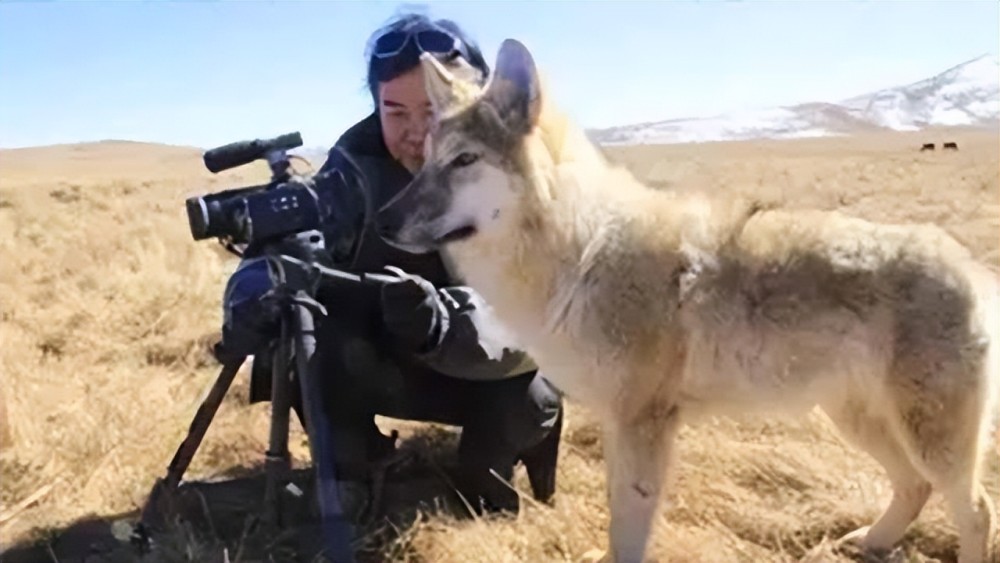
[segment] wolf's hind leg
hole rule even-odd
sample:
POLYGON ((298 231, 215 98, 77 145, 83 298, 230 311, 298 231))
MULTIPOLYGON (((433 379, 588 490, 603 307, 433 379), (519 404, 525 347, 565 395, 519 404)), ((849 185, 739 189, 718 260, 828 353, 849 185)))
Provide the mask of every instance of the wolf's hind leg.
POLYGON ((856 405, 852 408, 844 407, 826 410, 828 414, 848 441, 868 453, 883 467, 892 486, 893 496, 888 506, 874 524, 856 530, 842 537, 840 541, 857 541, 865 551, 889 550, 900 541, 913 521, 919 516, 932 491, 932 486, 912 464, 906 452, 884 420, 867 414, 862 406, 856 405))
MULTIPOLYGON (((979 440, 979 428, 971 415, 963 422, 960 409, 954 409, 956 415, 949 417, 939 417, 939 424, 903 425, 910 437, 910 448, 913 461, 943 495, 959 534, 959 563, 1000 563, 1000 555, 997 551, 997 515, 995 506, 989 497, 980 479, 981 454, 979 440)), ((909 420, 921 420, 914 416, 909 420)))
POLYGON ((603 445, 607 470, 610 513, 610 559, 616 563, 640 563, 646 551, 653 521, 659 511, 661 495, 672 455, 679 422, 676 408, 648 408, 643 415, 629 421, 609 420, 604 423, 603 445))

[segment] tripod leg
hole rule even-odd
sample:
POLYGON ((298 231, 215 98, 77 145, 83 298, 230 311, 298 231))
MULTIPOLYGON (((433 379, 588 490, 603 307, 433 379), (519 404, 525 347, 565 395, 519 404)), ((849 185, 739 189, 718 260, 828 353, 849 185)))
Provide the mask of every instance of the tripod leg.
POLYGON ((287 323, 283 322, 282 335, 272 363, 271 408, 271 417, 269 447, 265 457, 266 482, 265 499, 266 521, 277 526, 282 526, 281 496, 280 491, 286 480, 291 467, 288 446, 290 407, 290 384, 288 365, 290 356, 289 351, 287 323))
POLYGON ((207 395, 199 407, 189 427, 188 434, 179 446, 169 465, 166 477, 157 480, 149 495, 133 534, 133 541, 147 545, 149 529, 159 523, 162 512, 171 510, 172 498, 174 493, 203 439, 220 405, 246 357, 232 358, 225 363, 218 377, 207 395))
POLYGON ((305 417, 312 459, 316 477, 316 488, 321 517, 321 523, 327 558, 336 563, 354 562, 352 545, 353 533, 351 524, 343 512, 334 464, 334 445, 329 421, 320 402, 320 387, 310 366, 316 343, 312 313, 307 306, 296 300, 292 317, 294 332, 296 369, 301 389, 301 399, 305 417))

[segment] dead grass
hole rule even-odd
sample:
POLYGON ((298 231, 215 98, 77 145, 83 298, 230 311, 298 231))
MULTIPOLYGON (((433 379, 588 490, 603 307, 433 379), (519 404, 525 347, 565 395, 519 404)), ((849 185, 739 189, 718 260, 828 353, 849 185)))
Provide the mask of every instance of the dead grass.
MULTIPOLYGON (((32 539, 54 539, 71 523, 89 517, 110 518, 136 510, 183 436, 196 406, 219 370, 207 353, 221 318, 219 302, 225 278, 236 262, 209 242, 195 243, 189 236, 182 201, 187 195, 264 178, 263 166, 215 177, 202 169, 199 152, 185 148, 119 142, 0 151, 0 386, 7 411, 9 442, 0 455, 0 515, 46 486, 52 489, 0 526, 4 548, 32 539)), ((822 416, 815 414, 801 420, 721 420, 683 431, 681 461, 670 498, 671 508, 659 523, 652 552, 662 561, 851 561, 850 555, 833 553, 828 540, 872 520, 888 500, 887 482, 873 460, 841 443, 822 416)), ((769 192, 791 206, 837 207, 871 219, 932 221, 945 227, 994 268, 1000 263, 1000 141, 995 133, 948 132, 961 148, 959 152, 918 153, 921 142, 946 140, 939 133, 878 135, 837 139, 607 149, 609 155, 655 185, 673 189, 710 188, 735 192, 769 192)), ((471 519, 425 510, 372 549, 386 559, 406 561, 577 561, 588 550, 605 547, 604 479, 598 432, 585 411, 574 407, 569 411, 555 508, 529 504, 517 519, 471 519)), ((188 478, 217 476, 258 463, 267 443, 267 405, 246 406, 246 376, 240 376, 190 468, 188 478)), ((954 532, 936 495, 908 535, 899 561, 954 560, 954 532)), ((236 541, 209 542, 179 530, 174 559, 219 561, 224 546, 234 553, 236 541)), ((988 474, 991 493, 1000 491, 997 455, 990 457, 988 474)), ((294 423, 292 442, 297 458, 308 456, 301 432, 294 423)), ((417 440, 424 425, 379 421, 406 430, 417 440)), ((527 491, 523 474, 514 485, 527 491)))

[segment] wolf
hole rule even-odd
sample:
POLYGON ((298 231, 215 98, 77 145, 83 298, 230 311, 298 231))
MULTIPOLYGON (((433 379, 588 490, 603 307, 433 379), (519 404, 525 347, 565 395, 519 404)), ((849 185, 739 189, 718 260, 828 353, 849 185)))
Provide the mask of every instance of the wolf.
POLYGON ((491 80, 480 88, 453 75, 433 56, 421 61, 435 118, 425 146, 426 162, 409 186, 377 213, 383 239, 412 252, 443 250, 466 281, 483 295, 516 347, 526 350, 561 391, 593 412, 601 423, 610 518, 607 558, 621 563, 642 561, 675 453, 678 427, 705 417, 757 411, 802 413, 819 406, 844 436, 882 464, 893 489, 892 499, 876 522, 842 537, 874 552, 895 547, 935 489, 943 495, 957 528, 961 563, 996 561, 996 510, 983 485, 984 459, 995 427, 1000 381, 1000 279, 944 230, 931 225, 875 223, 835 211, 799 210, 706 193, 661 191, 645 186, 624 168, 610 165, 583 131, 555 106, 527 47, 510 38, 500 46, 491 80))

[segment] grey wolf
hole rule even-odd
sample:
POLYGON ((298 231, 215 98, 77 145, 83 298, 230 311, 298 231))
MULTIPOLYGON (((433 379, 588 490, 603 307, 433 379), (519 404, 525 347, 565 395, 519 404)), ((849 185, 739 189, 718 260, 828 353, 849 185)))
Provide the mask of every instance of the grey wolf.
MULTIPOLYGON (((448 60, 449 68, 480 79, 489 71, 475 42, 451 21, 433 21, 422 15, 404 15, 375 32, 370 40, 368 80, 376 109, 340 136, 320 171, 340 170, 345 181, 333 188, 336 214, 324 232, 331 259, 338 267, 355 272, 370 272, 393 266, 399 280, 380 291, 365 287, 340 287, 322 291, 318 297, 330 313, 318 328, 315 365, 324 375, 324 401, 331 420, 338 464, 350 507, 364 509, 370 469, 393 453, 394 441, 380 432, 374 421, 375 415, 461 426, 457 486, 475 510, 518 511, 520 497, 493 474, 511 478, 516 464, 522 460, 528 469, 536 498, 548 501, 554 492, 563 401, 520 351, 495 352, 488 338, 489 315, 478 294, 455 277, 437 253, 414 255, 387 246, 367 223, 369 205, 380 205, 410 182, 414 157, 423 152, 411 146, 414 138, 424 139, 428 101, 418 55, 462 44, 463 57, 448 60)), ((223 347, 254 354, 260 377, 253 379, 251 401, 269 399, 269 345, 277 324, 255 305, 271 285, 265 264, 249 249, 227 284, 223 302, 226 319, 223 332, 223 347)))
POLYGON ((484 297, 513 338, 511 346, 526 350, 559 389, 594 412, 602 424, 610 517, 609 558, 621 563, 643 559, 668 470, 674 462, 678 427, 702 417, 756 411, 802 413, 819 406, 846 437, 883 465, 895 494, 876 522, 844 537, 872 551, 898 543, 934 489, 943 494, 958 529, 961 563, 981 563, 995 556, 996 511, 982 484, 982 464, 996 414, 1000 376, 1000 290, 996 276, 942 229, 929 225, 879 224, 833 211, 795 211, 702 193, 653 190, 605 161, 579 128, 556 108, 525 45, 508 39, 500 47, 491 81, 484 87, 458 78, 431 57, 421 59, 436 118, 427 139, 425 164, 409 186, 383 209, 382 235, 393 244, 412 251, 446 251, 460 273, 484 297), (410 210, 405 216, 392 213, 396 205, 410 210))

